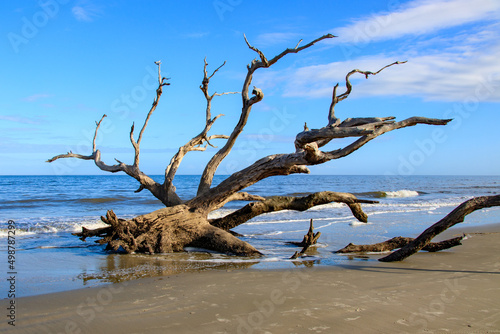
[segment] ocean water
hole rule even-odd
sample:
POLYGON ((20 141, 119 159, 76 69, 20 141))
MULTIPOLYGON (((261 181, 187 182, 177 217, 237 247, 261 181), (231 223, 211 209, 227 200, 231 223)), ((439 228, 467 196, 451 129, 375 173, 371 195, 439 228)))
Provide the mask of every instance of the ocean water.
MULTIPOLYGON (((265 196, 276 195, 303 196, 318 191, 352 192, 359 198, 378 200, 379 204, 362 204, 363 208, 370 218, 368 224, 358 222, 345 204, 334 203, 315 207, 304 212, 284 211, 262 215, 234 229, 265 255, 260 259, 251 259, 224 255, 197 249, 188 249, 185 253, 152 255, 135 254, 131 255, 109 253, 91 239, 83 242, 70 233, 81 231, 82 226, 93 228, 105 226, 99 219, 110 208, 121 218, 128 218, 163 208, 162 204, 148 192, 134 193, 138 186, 136 181, 125 175, 104 175, 100 176, 0 176, 0 252, 4 254, 4 273, 9 272, 7 256, 9 226, 15 226, 15 263, 17 297, 84 287, 147 276, 164 275, 193 270, 205 270, 247 268, 288 268, 304 265, 340 265, 353 260, 352 257, 332 253, 350 243, 361 244, 379 242, 395 236, 415 236, 442 218, 461 202, 476 196, 495 195, 500 193, 500 176, 331 176, 297 175, 268 178, 245 190, 251 193, 265 196), (310 218, 314 221, 315 231, 323 232, 316 247, 311 249, 304 258, 294 261, 288 258, 300 248, 289 245, 288 241, 301 241, 309 226, 310 218)), ((488 208, 470 214, 462 225, 478 225, 500 222, 500 208, 488 208)), ((199 176, 178 175, 174 182, 182 199, 191 198, 196 192, 199 176)), ((210 217, 222 217, 247 203, 233 202, 213 213, 210 217)), ((2 280, 0 291, 7 291, 7 282, 2 280)), ((223 180, 224 176, 216 176, 214 184, 223 180)), ((161 175, 156 179, 161 183, 161 175)))

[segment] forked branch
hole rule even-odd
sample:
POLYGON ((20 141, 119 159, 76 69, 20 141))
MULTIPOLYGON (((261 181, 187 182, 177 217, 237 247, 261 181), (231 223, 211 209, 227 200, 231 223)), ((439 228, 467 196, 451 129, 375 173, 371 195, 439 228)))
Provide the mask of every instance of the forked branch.
POLYGON ((155 110, 158 104, 163 91, 163 86, 170 85, 167 81, 168 79, 161 76, 161 61, 156 61, 155 63, 158 67, 158 87, 156 90, 156 96, 148 113, 142 128, 141 129, 136 143, 135 139, 134 141, 133 135, 134 129, 134 125, 132 125, 130 133, 130 139, 135 151, 134 164, 135 168, 139 166, 140 145, 145 130, 148 124, 149 120, 151 116, 155 110))
POLYGON ((302 38, 294 48, 288 48, 273 58, 269 62, 261 50, 255 47, 250 44, 245 35, 244 36, 245 41, 248 47, 252 50, 256 52, 259 56, 261 60, 260 63, 255 62, 256 66, 261 67, 269 67, 271 66, 286 55, 292 53, 297 53, 312 46, 318 42, 322 40, 337 37, 331 34, 326 34, 301 47, 298 45, 302 42, 302 38))
POLYGON ((337 95, 337 89, 339 85, 338 83, 334 86, 332 95, 332 99, 331 104, 329 109, 328 120, 328 125, 332 126, 336 126, 339 124, 339 120, 335 116, 335 107, 337 103, 347 98, 351 94, 352 90, 352 85, 350 81, 350 78, 353 74, 358 73, 365 75, 365 78, 368 79, 369 75, 376 75, 385 69, 394 65, 406 63, 408 61, 397 61, 383 67, 375 72, 368 71, 364 71, 357 69, 352 70, 347 74, 345 79, 346 91, 340 95, 337 95))
POLYGON ((191 151, 205 151, 208 145, 215 147, 210 141, 214 139, 228 139, 229 136, 219 134, 208 136, 208 133, 216 120, 224 115, 220 114, 212 118, 211 111, 212 100, 215 96, 219 96, 231 94, 238 94, 238 92, 213 93, 211 96, 208 91, 210 80, 226 63, 225 62, 213 71, 209 76, 207 70, 208 64, 205 58, 204 60, 204 67, 203 71, 204 75, 200 87, 206 100, 206 104, 205 119, 206 119, 205 126, 201 133, 200 133, 184 145, 180 147, 177 153, 172 158, 165 170, 165 181, 163 187, 167 190, 173 188, 173 181, 176 173, 185 155, 191 151))
POLYGON ((278 55, 268 61, 264 53, 249 43, 245 35, 244 38, 249 48, 258 53, 261 60, 254 60, 247 67, 247 74, 243 84, 242 93, 242 109, 238 123, 234 128, 226 143, 212 158, 206 166, 202 174, 197 194, 198 196, 208 191, 211 187, 214 175, 220 164, 230 152, 246 124, 253 105, 259 102, 263 99, 264 95, 261 89, 254 87, 252 91, 252 97, 250 97, 249 90, 253 79, 253 75, 256 70, 262 67, 269 67, 289 53, 297 53, 310 47, 321 40, 336 37, 331 34, 326 34, 299 48, 299 43, 292 49, 288 48, 278 55))
POLYGON ((161 62, 158 61, 154 63, 158 66, 158 87, 156 91, 156 95, 151 108, 148 113, 143 126, 139 134, 137 142, 133 139, 134 125, 132 125, 130 133, 130 140, 134 148, 135 153, 133 165, 128 165, 115 159, 118 163, 114 165, 106 165, 101 159, 101 153, 96 146, 96 138, 102 122, 106 115, 104 115, 99 122, 96 122, 96 128, 93 140, 93 150, 92 154, 87 156, 70 152, 56 156, 46 161, 51 162, 61 158, 76 158, 86 160, 93 160, 98 168, 104 171, 115 173, 116 172, 124 172, 137 180, 140 184, 138 191, 145 189, 150 190, 152 194, 166 205, 179 204, 180 200, 176 194, 172 194, 168 197, 160 185, 151 178, 140 171, 139 166, 140 144, 149 120, 153 112, 157 106, 162 93, 163 86, 169 85, 166 78, 161 76, 161 70, 160 66, 161 62))

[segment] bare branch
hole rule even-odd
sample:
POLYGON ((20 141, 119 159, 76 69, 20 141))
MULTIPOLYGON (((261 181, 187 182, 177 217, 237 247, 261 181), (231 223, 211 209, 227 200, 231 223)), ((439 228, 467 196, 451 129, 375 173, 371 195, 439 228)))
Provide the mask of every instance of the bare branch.
POLYGON ((240 94, 240 92, 225 92, 221 93, 213 93, 211 97, 218 96, 228 95, 235 94, 240 94))
POLYGON ((362 137, 353 143, 345 147, 345 148, 329 152, 325 152, 324 158, 328 160, 338 159, 352 153, 370 141, 379 136, 387 132, 398 129, 418 125, 416 124, 439 125, 445 125, 453 119, 434 119, 422 117, 412 117, 402 121, 393 123, 389 123, 382 126, 375 130, 370 134, 362 137))
POLYGON ((99 122, 94 122, 96 123, 96 127, 95 132, 93 139, 93 150, 91 155, 87 156, 86 156, 79 154, 75 154, 70 151, 66 154, 57 155, 52 158, 47 160, 46 162, 50 162, 49 163, 61 158, 76 158, 84 160, 94 160, 95 158, 97 149, 96 148, 96 139, 98 132, 98 130, 103 120, 108 115, 104 114, 100 120, 99 122))
POLYGON ((303 197, 294 197, 278 196, 270 197, 263 201, 251 203, 236 211, 224 217, 210 221, 212 225, 223 229, 228 230, 242 224, 255 217, 264 213, 286 210, 304 211, 312 207, 333 202, 339 202, 347 204, 356 218, 363 222, 367 222, 367 216, 363 211, 358 203, 379 203, 376 201, 362 200, 358 199, 353 195, 348 193, 332 192, 326 191, 316 193, 303 197))
POLYGON ((214 176, 220 164, 231 151, 237 138, 238 138, 246 124, 252 107, 255 103, 259 102, 263 99, 264 95, 261 89, 254 87, 252 92, 253 96, 249 97, 249 88, 253 78, 253 74, 258 68, 271 66, 284 56, 290 53, 296 53, 310 47, 321 40, 336 37, 331 34, 327 34, 299 48, 298 43, 294 49, 288 48, 272 59, 269 62, 262 51, 251 45, 245 35, 243 36, 248 47, 259 54, 261 61, 254 60, 251 64, 247 66, 247 73, 241 93, 242 97, 242 111, 238 122, 226 143, 212 158, 206 166, 201 178, 197 194, 198 196, 206 192, 210 189, 214 176))
POLYGON ((231 94, 237 94, 236 92, 220 93, 215 93, 209 96, 208 89, 210 79, 227 63, 225 62, 213 71, 209 76, 207 70, 208 64, 205 57, 203 71, 204 75, 200 87, 206 100, 206 106, 205 117, 206 121, 205 126, 201 133, 194 137, 188 142, 186 144, 179 148, 178 152, 174 155, 165 170, 165 181, 163 185, 165 191, 172 188, 175 175, 184 157, 189 151, 205 151, 208 145, 216 147, 209 141, 215 139, 228 139, 230 136, 222 135, 214 135, 208 136, 209 131, 217 119, 224 115, 220 114, 212 118, 211 115, 211 103, 214 96, 219 96, 231 94))
POLYGON ((177 204, 181 202, 177 195, 168 192, 164 192, 160 185, 139 170, 138 166, 139 164, 140 142, 145 129, 152 114, 158 104, 162 91, 162 87, 170 84, 166 82, 167 78, 161 77, 160 62, 155 62, 158 66, 158 88, 156 92, 156 97, 150 110, 147 116, 144 124, 140 132, 138 141, 136 142, 133 136, 134 128, 134 124, 132 124, 130 132, 130 140, 135 150, 134 165, 128 165, 120 161, 115 159, 118 164, 114 165, 106 165, 101 159, 101 153, 96 147, 96 139, 99 128, 106 115, 103 115, 100 121, 96 123, 96 128, 93 140, 93 150, 92 154, 87 156, 79 154, 75 154, 70 151, 66 154, 58 155, 46 161, 51 162, 61 158, 76 158, 86 160, 93 160, 98 168, 104 171, 111 172, 113 173, 122 171, 136 179, 141 184, 138 190, 147 189, 157 198, 167 205, 177 204))
POLYGON ((208 137, 207 140, 208 141, 215 139, 227 139, 230 137, 226 135, 212 135, 208 137))
POLYGON ((155 63, 158 67, 158 87, 156 91, 156 96, 148 113, 142 128, 141 129, 136 143, 133 138, 133 134, 134 126, 132 127, 130 135, 131 141, 135 151, 134 166, 139 167, 140 144, 145 130, 148 124, 150 118, 152 114, 155 110, 158 104, 163 91, 163 86, 170 84, 165 81, 168 79, 161 76, 161 61, 156 61, 155 63))
POLYGON ((366 71, 362 71, 358 69, 355 69, 349 72, 346 76, 346 92, 345 92, 337 97, 337 102, 341 101, 345 99, 349 96, 352 91, 352 85, 349 79, 351 75, 355 74, 356 73, 360 73, 365 75, 365 78, 368 78, 369 75, 375 75, 379 73, 386 68, 393 66, 393 65, 402 64, 406 63, 408 61, 397 61, 395 62, 390 64, 383 67, 377 71, 376 72, 366 71))
MULTIPOLYGON (((298 173, 309 173, 307 166, 320 164, 331 160, 340 158, 352 153, 373 139, 387 132, 398 129, 419 124, 438 125, 446 125, 450 120, 433 119, 422 117, 414 117, 395 123, 386 122, 391 118, 381 118, 382 122, 369 123, 364 125, 364 130, 361 128, 355 129, 355 131, 367 131, 372 133, 364 135, 353 143, 341 149, 328 152, 320 151, 317 142, 311 142, 302 146, 297 152, 288 154, 276 154, 265 157, 257 161, 253 164, 233 174, 214 188, 210 189, 188 202, 197 207, 205 209, 209 211, 219 208, 221 203, 224 203, 226 198, 236 192, 240 191, 261 180, 271 176, 282 175, 288 175, 298 173)), ((302 133, 305 139, 307 133, 313 130, 302 133)), ((343 133, 342 130, 332 130, 335 132, 343 133)))
MULTIPOLYGON (((334 253, 355 253, 378 252, 382 252, 391 251, 402 247, 414 241, 414 238, 403 237, 399 236, 390 239, 379 243, 367 245, 356 245, 351 243, 339 250, 334 253)), ((430 243, 422 249, 430 252, 434 252, 450 248, 456 246, 461 245, 461 241, 464 236, 454 238, 435 243, 430 243)))
POLYGON ((286 55, 292 53, 297 53, 312 46, 318 42, 322 40, 337 37, 331 34, 326 34, 301 47, 298 47, 301 41, 297 44, 295 48, 288 48, 278 55, 268 61, 262 52, 258 49, 253 46, 252 47, 244 35, 245 40, 249 48, 258 53, 261 59, 262 64, 258 66, 268 67, 272 65, 282 58, 286 55))
POLYGON ((258 53, 262 63, 266 65, 266 67, 269 66, 268 63, 267 59, 263 53, 258 49, 253 46, 249 43, 245 34, 243 35, 246 43, 249 48, 257 53, 258 53))
POLYGON ((64 158, 75 158, 85 160, 93 160, 98 168, 104 171, 115 173, 115 172, 124 171, 123 165, 108 165, 101 161, 101 155, 100 151, 96 147, 96 139, 98 132, 100 126, 103 120, 108 115, 104 114, 98 123, 96 121, 96 128, 95 133, 93 139, 93 151, 91 155, 87 155, 76 154, 70 151, 66 154, 57 155, 50 159, 45 161, 50 163, 59 159, 64 158))
POLYGON ((86 156, 79 154, 72 153, 72 151, 69 151, 69 152, 65 154, 61 154, 53 157, 45 161, 50 163, 56 160, 63 158, 76 158, 84 160, 94 160, 95 158, 95 154, 94 154, 87 156, 86 156))
POLYGON ((257 195, 250 194, 246 192, 237 192, 227 198, 224 202, 220 204, 220 208, 221 207, 230 202, 235 201, 264 201, 265 199, 264 197, 257 195))
POLYGON ((100 127, 101 123, 106 116, 108 115, 104 114, 99 122, 96 122, 96 128, 93 140, 93 152, 97 151, 96 150, 96 139, 99 127, 100 127))
POLYGON ((301 38, 295 47, 295 49, 297 49, 302 41, 304 40, 302 39, 301 38))
POLYGON ((441 220, 428 228, 414 240, 395 252, 378 260, 385 262, 401 261, 414 254, 428 245, 432 238, 449 228, 459 223, 462 223, 467 215, 477 210, 495 206, 500 206, 500 195, 493 196, 485 196, 473 198, 461 204, 441 220))
MULTIPOLYGON (((214 70, 212 74, 208 77, 208 81, 209 80, 214 76, 216 72, 226 64, 226 61, 224 61, 224 63, 214 70)), ((206 57, 205 60, 205 65, 206 63, 205 68, 207 64, 208 65, 206 62, 206 57)))
POLYGON ((334 109, 336 104, 338 101, 338 99, 336 93, 336 92, 339 85, 338 83, 334 86, 332 94, 332 101, 329 109, 328 120, 328 125, 330 126, 334 126, 338 125, 338 121, 339 121, 337 117, 335 117, 335 113, 334 109))

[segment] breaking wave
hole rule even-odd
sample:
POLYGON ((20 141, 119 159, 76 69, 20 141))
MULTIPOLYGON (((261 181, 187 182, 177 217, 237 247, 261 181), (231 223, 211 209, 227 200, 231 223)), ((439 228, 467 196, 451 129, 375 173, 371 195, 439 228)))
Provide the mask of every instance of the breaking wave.
POLYGON ((411 197, 420 196, 418 195, 422 194, 417 191, 404 189, 403 190, 391 191, 380 191, 368 192, 356 193, 354 194, 358 197, 362 197, 381 198, 398 198, 411 197))
POLYGON ((409 190, 397 190, 399 191, 387 192, 386 193, 386 197, 412 197, 419 196, 419 194, 417 191, 409 190))

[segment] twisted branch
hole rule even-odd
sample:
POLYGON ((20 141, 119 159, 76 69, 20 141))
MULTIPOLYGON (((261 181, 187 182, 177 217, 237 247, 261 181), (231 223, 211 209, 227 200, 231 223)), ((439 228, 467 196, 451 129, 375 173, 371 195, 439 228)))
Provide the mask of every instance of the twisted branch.
POLYGON ((210 223, 214 226, 227 230, 234 228, 261 214, 266 213, 287 210, 304 211, 314 206, 336 202, 344 203, 348 205, 352 213, 359 221, 366 222, 368 218, 361 208, 360 203, 370 203, 368 204, 379 203, 376 201, 357 199, 354 195, 347 193, 323 191, 325 192, 319 192, 303 197, 279 196, 273 196, 259 202, 253 202, 234 212, 221 218, 211 220, 210 223))
POLYGON ((169 85, 166 78, 161 76, 161 70, 160 66, 161 62, 158 61, 154 63, 158 66, 158 87, 156 91, 156 95, 151 108, 148 113, 143 126, 139 134, 137 142, 133 138, 134 124, 132 125, 130 133, 130 140, 135 152, 133 165, 128 165, 120 161, 115 159, 119 163, 114 165, 108 165, 101 160, 101 152, 96 147, 96 139, 98 131, 103 120, 107 116, 103 115, 100 121, 96 123, 96 128, 93 140, 93 150, 92 154, 87 156, 70 152, 56 156, 46 161, 51 162, 61 158, 76 158, 84 160, 93 160, 98 168, 104 171, 115 173, 116 172, 124 172, 135 179, 141 184, 137 192, 147 188, 152 194, 166 205, 179 204, 181 199, 175 194, 166 195, 161 186, 151 178, 140 171, 139 166, 140 143, 149 120, 153 112, 157 106, 162 93, 163 86, 169 85))
POLYGON ((261 89, 254 87, 252 91, 252 97, 249 96, 249 88, 252 82, 254 72, 261 67, 269 67, 286 55, 290 53, 296 53, 308 48, 321 40, 336 37, 331 34, 326 34, 299 48, 300 41, 293 49, 288 48, 278 55, 268 61, 263 52, 250 44, 244 34, 244 38, 247 46, 258 54, 261 60, 254 60, 247 67, 247 74, 243 84, 242 93, 242 109, 239 120, 228 139, 226 143, 212 158, 206 166, 203 172, 198 189, 197 196, 206 193, 211 187, 214 175, 220 164, 231 151, 236 140, 243 130, 245 126, 250 113, 251 109, 254 104, 259 102, 263 99, 264 95, 261 89))
POLYGON ((139 134, 137 142, 136 143, 133 137, 134 125, 132 125, 130 135, 130 139, 135 151, 134 164, 133 166, 137 167, 139 166, 140 144, 142 140, 142 137, 147 126, 150 118, 152 114, 155 110, 158 104, 163 91, 163 86, 170 85, 170 83, 165 82, 169 79, 161 76, 161 61, 156 61, 155 63, 158 67, 158 87, 156 91, 156 96, 149 111, 147 115, 144 123, 139 134))
POLYGON ((210 76, 207 71, 208 64, 205 57, 204 62, 204 67, 203 71, 204 75, 200 87, 206 100, 206 120, 205 127, 200 134, 197 135, 184 145, 180 147, 177 153, 172 158, 165 171, 165 181, 163 186, 165 190, 173 188, 173 180, 180 164, 187 153, 191 151, 205 151, 208 144, 212 147, 217 147, 210 143, 211 140, 216 139, 228 139, 229 136, 219 134, 208 136, 209 131, 216 120, 224 115, 220 114, 212 118, 211 113, 211 106, 212 100, 215 96, 219 96, 231 94, 239 94, 237 92, 213 93, 211 96, 208 91, 210 80, 226 63, 225 62, 214 70, 210 76))
POLYGON ((332 101, 329 109, 328 120, 328 126, 336 126, 339 124, 339 120, 335 117, 335 113, 334 109, 336 104, 341 101, 345 99, 349 96, 352 91, 352 85, 349 79, 352 74, 359 73, 364 74, 366 79, 368 79, 369 75, 376 75, 386 68, 399 64, 403 64, 408 61, 397 61, 383 67, 376 72, 366 71, 362 71, 358 69, 354 69, 347 74, 345 79, 346 83, 346 90, 342 95, 337 96, 337 89, 339 85, 338 83, 334 86, 332 96, 332 101))

